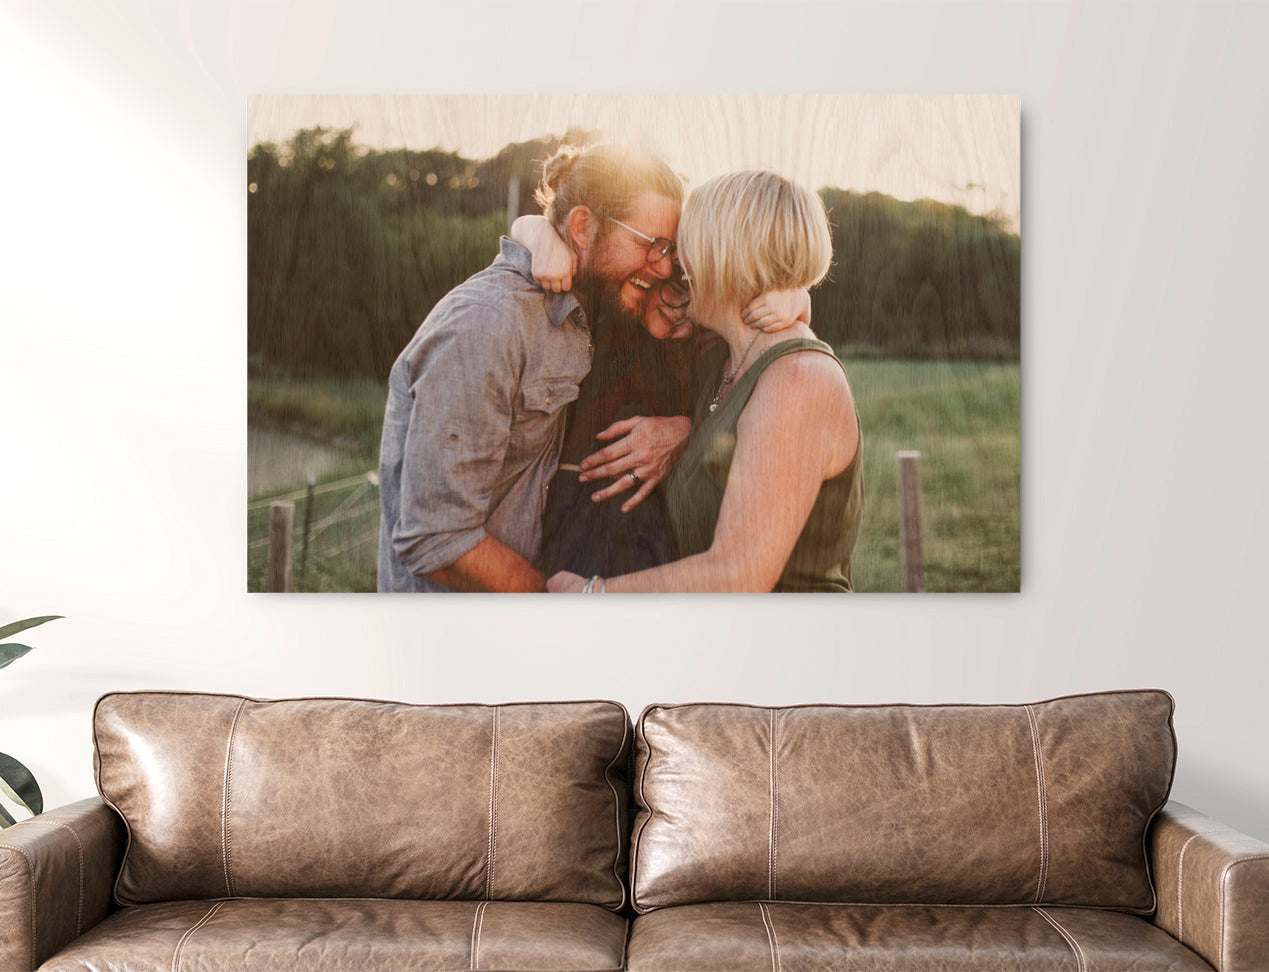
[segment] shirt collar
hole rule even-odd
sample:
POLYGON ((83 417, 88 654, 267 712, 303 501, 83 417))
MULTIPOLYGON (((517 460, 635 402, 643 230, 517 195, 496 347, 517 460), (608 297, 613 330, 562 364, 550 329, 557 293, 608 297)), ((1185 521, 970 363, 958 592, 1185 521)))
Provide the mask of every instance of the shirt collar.
MULTIPOLYGON (((555 293, 544 291, 545 307, 548 317, 555 326, 562 326, 569 317, 575 314, 578 322, 584 326, 588 326, 584 311, 577 299, 571 292, 555 293)), ((532 254, 527 248, 504 235, 500 240, 500 250, 501 258, 511 265, 514 270, 530 282, 534 283, 531 269, 532 265, 532 254)))

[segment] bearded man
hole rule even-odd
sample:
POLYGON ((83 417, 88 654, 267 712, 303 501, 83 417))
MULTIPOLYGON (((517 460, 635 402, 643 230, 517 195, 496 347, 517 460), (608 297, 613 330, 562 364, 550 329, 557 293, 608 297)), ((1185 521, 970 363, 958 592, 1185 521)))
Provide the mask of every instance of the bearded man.
POLYGON ((536 196, 548 221, 577 254, 577 272, 571 293, 547 293, 534 282, 530 250, 504 236, 495 262, 454 289, 436 305, 393 365, 380 456, 381 523, 378 572, 379 591, 543 591, 545 579, 535 567, 547 488, 558 463, 567 411, 591 365, 595 321, 642 317, 648 286, 672 273, 675 234, 684 191, 680 179, 658 158, 611 144, 579 150, 564 146, 546 163, 536 196))

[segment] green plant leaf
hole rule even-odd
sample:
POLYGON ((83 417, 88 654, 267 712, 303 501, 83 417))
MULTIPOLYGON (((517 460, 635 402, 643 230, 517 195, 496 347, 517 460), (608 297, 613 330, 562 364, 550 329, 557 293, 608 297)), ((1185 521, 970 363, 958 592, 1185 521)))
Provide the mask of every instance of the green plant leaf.
POLYGON ((32 774, 21 762, 6 754, 0 752, 0 791, 32 813, 37 815, 43 811, 43 800, 41 791, 32 774))
POLYGON ((14 825, 16 822, 14 818, 0 805, 0 829, 14 825))
POLYGON ((0 644, 0 669, 6 667, 15 660, 33 649, 27 646, 16 643, 0 644))
POLYGON ((63 618, 65 616, 40 616, 22 620, 0 627, 0 640, 11 636, 25 630, 45 623, 52 620, 63 618))

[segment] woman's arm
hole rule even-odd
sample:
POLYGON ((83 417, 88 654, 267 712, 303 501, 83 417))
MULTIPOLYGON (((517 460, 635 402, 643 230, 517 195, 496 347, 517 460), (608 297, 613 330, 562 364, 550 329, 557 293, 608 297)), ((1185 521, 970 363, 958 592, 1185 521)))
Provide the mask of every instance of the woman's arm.
POLYGON ((532 272, 535 282, 545 290, 556 292, 568 291, 577 270, 578 256, 559 236, 546 218, 541 215, 525 215, 517 218, 513 223, 509 233, 511 239, 529 249, 533 257, 532 272))
MULTIPOLYGON (((777 359, 762 376, 737 425, 737 443, 713 543, 707 552, 656 568, 605 580, 606 592, 649 591, 770 591, 774 587, 816 501, 822 482, 846 469, 859 447, 859 434, 850 390, 839 364, 820 352, 800 352, 777 359)), ((548 591, 580 590, 582 579, 570 574, 557 574, 548 581, 548 591)))

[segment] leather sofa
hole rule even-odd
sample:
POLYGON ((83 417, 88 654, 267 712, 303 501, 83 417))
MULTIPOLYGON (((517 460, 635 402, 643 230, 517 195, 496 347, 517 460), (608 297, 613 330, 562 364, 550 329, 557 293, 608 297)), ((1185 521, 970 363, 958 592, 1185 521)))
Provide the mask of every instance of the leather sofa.
POLYGON ((1066 697, 1023 706, 803 706, 779 708, 714 704, 650 706, 632 727, 627 711, 613 702, 430 706, 338 699, 257 700, 225 695, 149 692, 107 694, 94 712, 94 758, 100 796, 48 812, 0 833, 0 970, 493 970, 533 972, 819 972, 823 970, 1269 970, 1269 847, 1167 800, 1176 758, 1171 696, 1154 690, 1066 697))

